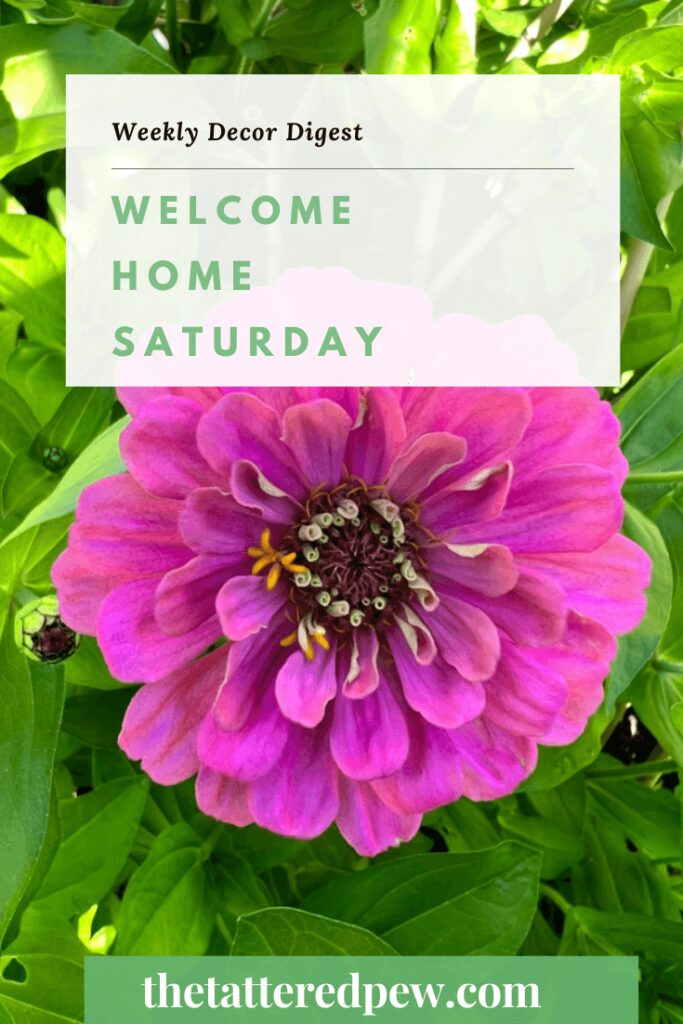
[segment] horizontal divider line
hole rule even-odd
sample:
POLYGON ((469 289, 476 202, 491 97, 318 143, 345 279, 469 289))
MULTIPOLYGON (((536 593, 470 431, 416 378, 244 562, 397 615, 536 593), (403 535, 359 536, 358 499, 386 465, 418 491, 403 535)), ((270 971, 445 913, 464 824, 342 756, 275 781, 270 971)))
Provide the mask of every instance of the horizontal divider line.
POLYGON ((253 167, 201 166, 197 167, 189 166, 159 166, 151 167, 124 166, 109 168, 113 171, 177 171, 181 170, 200 171, 371 171, 575 171, 575 166, 550 166, 528 167, 506 166, 477 167, 463 166, 441 167, 294 167, 285 166, 281 167, 253 167))

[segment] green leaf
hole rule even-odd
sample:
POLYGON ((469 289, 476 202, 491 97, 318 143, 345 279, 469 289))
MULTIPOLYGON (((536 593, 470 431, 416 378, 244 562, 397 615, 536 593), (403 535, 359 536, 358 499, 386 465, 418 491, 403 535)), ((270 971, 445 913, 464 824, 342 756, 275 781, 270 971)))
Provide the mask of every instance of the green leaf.
POLYGON ((585 812, 585 791, 582 777, 575 777, 554 790, 537 791, 504 801, 499 814, 499 823, 501 827, 542 853, 541 878, 550 879, 562 874, 582 857, 584 852, 582 835, 585 812))
POLYGON ((216 912, 215 899, 204 864, 205 858, 198 838, 188 826, 180 824, 166 829, 157 839, 148 857, 133 875, 124 894, 118 925, 119 933, 115 950, 118 955, 203 955, 207 950, 216 912))
POLYGON ((347 0, 326 0, 309 5, 301 10, 290 9, 270 22, 263 36, 272 52, 307 63, 321 64, 349 60, 363 51, 363 21, 347 0))
POLYGON ((7 538, 0 546, 0 577, 3 583, 5 601, 0 609, 0 623, 4 622, 9 609, 9 600, 22 588, 39 593, 49 592, 52 588, 50 577, 52 563, 64 544, 68 524, 64 518, 54 520, 41 529, 34 528, 12 538, 7 538))
POLYGON ((65 452, 70 464, 98 434, 110 417, 114 399, 113 388, 76 388, 70 389, 49 421, 40 432, 33 446, 35 456, 41 458, 44 450, 53 446, 61 448, 65 452))
POLYGON ((435 812, 428 822, 432 821, 442 834, 450 852, 464 852, 483 849, 494 846, 501 841, 500 831, 482 806, 463 797, 456 802, 435 812))
POLYGON ((465 0, 451 0, 442 22, 441 29, 434 41, 435 60, 434 65, 434 74, 452 74, 475 73, 476 65, 473 44, 476 31, 476 13, 473 5, 465 0))
MULTIPOLYGON (((30 338, 53 347, 62 347, 65 341, 65 245, 63 237, 49 222, 37 217, 25 215, 0 214, 0 243, 4 244, 0 254, 0 301, 23 317, 25 330, 30 338)), ((2 50, 3 33, 12 30, 0 29, 0 54, 2 50)), ((0 119, 0 141, 2 138, 2 123, 0 119)))
POLYGON ((683 767, 683 675, 660 670, 650 663, 639 675, 629 690, 629 696, 638 717, 653 734, 665 751, 669 754, 683 767))
POLYGON ((664 73, 674 73, 683 67, 683 25, 646 28, 628 35, 615 48, 611 61, 612 67, 616 70, 623 69, 629 71, 635 66, 646 65, 664 73))
MULTIPOLYGON (((641 314, 632 313, 627 323, 621 342, 621 366, 622 372, 629 369, 637 370, 649 367, 660 358, 668 353, 678 342, 678 328, 679 316, 678 311, 669 310, 668 312, 645 313, 641 314)), ((639 296, 648 290, 640 288, 639 296)))
MULTIPOLYGON (((615 17, 610 17, 597 24, 591 24, 584 26, 589 30, 587 40, 572 33, 566 33, 571 36, 566 47, 561 46, 559 41, 551 43, 552 52, 552 62, 544 66, 544 55, 540 56, 537 63, 538 70, 544 73, 560 73, 564 74, 597 71, 601 70, 608 61, 617 43, 627 35, 647 25, 647 15, 643 9, 635 9, 615 17), (560 57, 564 58, 564 62, 560 62, 560 57)), ((575 31, 583 33, 583 25, 575 31)))
POLYGON ((666 867, 653 865, 642 853, 628 849, 625 835, 612 820, 603 821, 598 817, 593 817, 585 826, 583 835, 586 857, 572 870, 572 891, 574 903, 605 911, 642 913, 654 917, 661 917, 671 920, 679 920, 679 911, 669 885, 666 867))
POLYGON ((666 546, 659 531, 653 522, 635 508, 627 505, 624 526, 624 533, 646 550, 652 561, 652 579, 647 594, 647 607, 645 616, 636 629, 620 639, 617 657, 612 667, 607 685, 605 705, 608 712, 612 712, 618 699, 655 651, 668 620, 672 596, 672 570, 666 546))
POLYGON ((326 916, 333 915, 366 928, 379 936, 403 955, 469 955, 512 954, 518 949, 530 926, 536 909, 540 860, 538 853, 515 842, 506 842, 490 849, 474 853, 427 855, 401 858, 334 881, 316 892, 304 902, 303 909, 326 916))
POLYGON ((0 1005, 17 1024, 75 1024, 83 1020, 83 956, 86 951, 67 922, 50 912, 31 907, 24 916, 20 933, 0 959, 0 1005), (23 982, 6 980, 1 972, 11 960, 16 960, 26 974, 23 982))
POLYGON ((233 956, 325 956, 379 956, 396 955, 395 950, 385 942, 364 928, 299 910, 286 908, 270 908, 240 918, 237 924, 237 931, 231 952, 233 956))
POLYGON ((622 830, 629 839, 651 859, 671 862, 681 860, 681 836, 680 807, 674 796, 666 789, 652 789, 636 781, 622 779, 611 781, 604 778, 588 780, 588 792, 593 815, 603 821, 610 821, 616 829, 622 830))
POLYGON ((55 479, 51 474, 26 453, 20 452, 15 455, 3 480, 0 495, 0 508, 3 516, 7 517, 24 515, 32 506, 46 497, 54 485, 55 479))
POLYGON ((652 489, 658 487, 660 492, 674 487, 683 477, 683 418, 679 415, 683 404, 683 346, 678 346, 655 365, 616 403, 615 410, 622 423, 622 449, 630 464, 631 472, 626 484, 627 498, 642 507, 652 504, 652 489))
POLYGON ((133 695, 133 687, 119 685, 105 693, 94 687, 90 692, 66 699, 62 725, 63 731, 79 740, 85 745, 99 749, 115 750, 124 714, 133 695))
POLYGON ((113 886, 125 864, 136 834, 147 795, 148 783, 144 777, 137 777, 109 782, 90 793, 61 801, 62 843, 37 895, 37 901, 68 917, 82 913, 105 896, 113 886))
POLYGON ((2 695, 2 714, 0 718, 0 743, 3 776, 12 783, 0 785, 0 863, 2 867, 2 883, 0 887, 0 942, 17 906, 29 884, 46 836, 49 817, 53 766, 64 698, 63 674, 60 667, 42 665, 25 658, 15 647, 10 628, 6 629, 0 641, 0 691, 2 695))
POLYGON ((621 217, 622 231, 667 250, 672 248, 662 229, 657 209, 661 200, 676 184, 680 166, 680 145, 645 119, 641 118, 623 128, 621 139, 621 217))
POLYGON ((255 873, 251 864, 244 858, 238 855, 224 855, 212 858, 207 868, 212 887, 215 893, 224 933, 234 934, 238 918, 270 906, 272 901, 263 883, 255 873))
POLYGON ((91 483, 104 477, 122 473, 126 470, 119 452, 119 436, 129 420, 124 417, 98 435, 95 439, 67 470, 57 486, 46 499, 33 509, 10 537, 14 538, 29 529, 73 512, 82 490, 91 483))
POLYGON ((41 343, 23 339, 14 349, 8 359, 6 368, 7 380, 21 395, 31 408, 39 422, 47 422, 56 411, 67 392, 65 384, 65 360, 64 353, 54 348, 41 343))
POLYGON ((370 73, 411 74, 428 74, 432 72, 431 47, 441 19, 441 5, 430 0, 426 4, 420 0, 409 0, 399 4, 392 0, 380 0, 379 7, 373 15, 364 20, 363 27, 366 71, 370 73))
POLYGON ((565 930, 559 951, 560 955, 643 955, 649 960, 673 965, 680 971, 683 967, 683 923, 668 921, 662 921, 643 915, 606 913, 588 908, 581 907, 571 910, 565 922, 565 930))
POLYGON ((91 688, 97 690, 109 690, 120 691, 124 689, 119 681, 114 679, 109 672, 98 644, 94 638, 83 636, 77 651, 65 664, 65 678, 68 685, 91 688))
POLYGON ((57 789, 54 784, 50 796, 50 801, 46 831, 41 848, 34 862, 29 885, 24 891, 5 936, 5 942, 9 943, 13 941, 20 926, 25 912, 33 900, 42 883, 59 846, 61 839, 61 825, 59 815, 59 803, 57 789))
POLYGON ((539 68, 561 65, 578 60, 587 50, 590 44, 591 34, 587 28, 582 27, 572 32, 564 34, 551 44, 539 58, 538 63, 539 68))
POLYGON ((0 404, 3 410, 3 429, 0 435, 0 478, 4 478, 17 454, 28 449, 35 433, 39 426, 30 409, 18 393, 4 381, 0 380, 0 404))
POLYGON ((251 22, 251 12, 247 0, 216 0, 216 7, 220 24, 226 38, 231 46, 237 47, 254 36, 254 32, 251 22))
POLYGON ((5 175, 11 170, 49 151, 63 148, 65 144, 65 76, 67 72, 73 74, 161 74, 171 72, 173 68, 114 31, 75 23, 56 27, 41 25, 13 24, 0 28, 0 62, 4 68, 0 106, 0 175, 5 175), (35 83, 40 83, 40 89, 36 92, 35 83))
POLYGON ((669 494, 656 505, 651 514, 666 544, 673 572, 674 590, 669 619, 658 647, 658 659, 671 667, 678 664, 683 672, 683 487, 679 487, 676 491, 669 494))

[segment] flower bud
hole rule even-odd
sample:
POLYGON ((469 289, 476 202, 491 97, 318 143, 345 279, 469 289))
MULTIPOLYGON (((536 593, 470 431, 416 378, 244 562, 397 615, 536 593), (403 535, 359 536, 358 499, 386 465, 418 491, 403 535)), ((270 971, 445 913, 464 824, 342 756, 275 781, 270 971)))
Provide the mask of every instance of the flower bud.
POLYGON ((60 447, 55 445, 51 445, 43 450, 42 457, 43 464, 47 470, 58 472, 65 468, 68 463, 68 456, 65 450, 60 447))
POLYGON ((17 645, 27 657, 39 662, 53 664, 61 662, 76 652, 80 642, 80 636, 63 622, 59 615, 58 602, 56 596, 47 596, 33 601, 18 611, 15 620, 15 638, 17 645))

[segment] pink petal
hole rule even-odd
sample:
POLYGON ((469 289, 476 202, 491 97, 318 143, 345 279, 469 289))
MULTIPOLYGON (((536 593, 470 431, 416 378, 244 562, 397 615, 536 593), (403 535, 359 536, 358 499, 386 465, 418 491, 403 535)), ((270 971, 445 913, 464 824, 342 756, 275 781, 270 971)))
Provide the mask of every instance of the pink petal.
POLYGON ((609 672, 610 665, 616 653, 616 642, 603 626, 589 619, 570 612, 567 630, 562 642, 550 650, 537 652, 541 662, 547 657, 552 659, 552 667, 562 674, 568 685, 568 697, 553 726, 539 741, 544 744, 553 745, 563 745, 571 743, 584 731, 588 719, 599 707, 604 697, 604 682, 609 672))
POLYGON ((187 398, 200 404, 204 409, 208 409, 221 398, 221 389, 210 387, 189 388, 179 387, 124 387, 117 389, 117 397, 128 413, 135 415, 148 403, 166 395, 187 398))
POLYGON ((423 502, 421 517, 422 523, 438 536, 447 536, 455 543, 479 543, 479 525, 497 519, 505 508, 512 478, 512 466, 508 463, 488 469, 462 483, 457 483, 447 488, 441 489, 423 502))
POLYGON ((229 776, 241 781, 251 781, 269 773, 279 762, 292 728, 280 712, 271 689, 266 692, 239 729, 227 731, 221 728, 212 713, 205 717, 198 734, 198 756, 202 765, 222 775, 229 776))
POLYGON ((401 400, 410 436, 414 437, 428 432, 445 431, 463 437, 467 444, 467 457, 452 473, 453 479, 461 479, 465 474, 499 463, 508 458, 523 436, 531 418, 531 403, 527 394, 521 389, 491 387, 493 388, 418 388, 406 389, 401 400))
POLYGON ((265 524, 259 513, 245 508, 232 497, 216 488, 194 490, 187 498, 179 522, 180 531, 186 544, 196 552, 203 554, 222 555, 238 558, 245 556, 248 547, 257 545, 265 524))
POLYGON ((249 785, 213 772, 209 769, 203 768, 198 773, 195 789, 197 804, 206 815, 235 826, 243 827, 254 822, 248 807, 248 797, 249 785))
POLYGON ((288 627, 283 618, 281 622, 274 623, 272 631, 262 631, 241 642, 229 644, 225 680, 214 705, 213 714, 218 725, 225 731, 238 731, 257 710, 260 703, 267 695, 281 666, 290 654, 274 639, 288 627))
POLYGON ((149 495, 127 474, 103 479, 86 488, 79 499, 76 521, 70 530, 70 547, 77 551, 93 574, 108 576, 120 583, 144 576, 159 575, 179 565, 191 556, 179 533, 178 522, 182 503, 149 495))
POLYGON ((189 662, 205 650, 218 638, 220 631, 218 620, 214 617, 181 636, 169 636, 158 627, 154 614, 154 596, 159 580, 152 578, 122 584, 110 592, 101 604, 97 617, 97 636, 104 656, 112 675, 125 682, 154 682, 160 680, 189 662))
POLYGON ((108 576, 98 575, 90 570, 88 560, 79 554, 77 550, 70 547, 61 554, 52 566, 51 577, 59 596, 60 614, 63 620, 76 631, 91 635, 96 632, 96 619, 99 608, 105 597, 119 582, 108 576))
POLYGON ((361 388, 355 387, 305 387, 221 388, 224 393, 237 392, 245 392, 253 394, 272 408, 281 416, 290 406, 320 399, 326 399, 339 405, 346 411, 353 422, 358 418, 361 388))
POLYGON ((376 632, 372 629, 354 630, 353 641, 348 664, 344 666, 343 679, 343 695, 350 699, 361 699, 373 692, 379 684, 379 675, 377 663, 379 649, 379 645, 376 632))
MULTIPOLYGON (((336 485, 340 480, 347 440, 352 424, 350 417, 339 405, 326 399, 315 401, 290 407, 282 417, 282 437, 311 489, 320 485, 336 485)), ((278 480, 267 474, 277 485, 278 480)))
POLYGON ((429 617, 429 627, 433 635, 440 653, 447 663, 456 669, 467 681, 478 682, 490 678, 497 664, 500 652, 500 642, 498 632, 491 620, 483 611, 468 602, 445 595, 438 607, 429 617))
POLYGON ((605 470, 584 464, 549 468, 511 490, 506 507, 498 519, 492 522, 458 529, 458 543, 497 542, 505 544, 515 553, 536 554, 545 552, 594 551, 619 529, 624 511, 617 478, 605 470))
POLYGON ((527 737, 515 736, 480 718, 451 733, 454 749, 461 765, 463 781, 463 795, 477 801, 497 799, 508 794, 534 770, 537 760, 537 742, 527 737))
POLYGON ((529 393, 533 406, 533 417, 515 455, 515 464, 518 479, 535 476, 538 468, 571 464, 586 463, 604 468, 614 475, 619 484, 623 483, 628 472, 628 464, 619 449, 620 424, 609 403, 601 400, 597 392, 590 388, 559 387, 555 388, 533 388, 529 393))
POLYGON ((326 735, 323 729, 307 729, 291 725, 290 737, 279 763, 269 774, 258 779, 251 787, 249 801, 250 809, 256 822, 262 827, 278 833, 302 839, 311 839, 323 832, 333 821, 338 809, 338 797, 336 771, 328 752, 326 735))
POLYGON ((163 785, 174 785, 188 778, 197 771, 196 737, 202 719, 209 710, 223 679, 226 659, 224 651, 217 650, 196 663, 186 667, 159 682, 143 686, 134 696, 126 711, 118 743, 130 759, 141 761, 141 767, 156 782, 163 785))
POLYGON ((337 824, 341 833, 346 840, 361 856, 374 857, 393 846, 397 846, 400 842, 412 839, 418 830, 421 822, 421 814, 400 815, 391 810, 382 802, 369 784, 350 781, 342 778, 340 782, 340 805, 337 817, 337 824))
POLYGON ((238 461, 234 466, 231 474, 230 489, 239 505, 261 512, 266 523, 289 525, 296 520, 301 513, 301 506, 291 496, 274 485, 263 474, 255 464, 245 461, 238 461))
POLYGON ((217 482, 215 475, 199 453, 196 442, 196 430, 202 415, 202 407, 191 399, 165 396, 146 403, 122 433, 120 441, 121 453, 126 464, 135 478, 146 490, 163 497, 182 498, 194 488, 211 485, 217 482))
POLYGON ((556 669, 550 652, 543 660, 534 650, 505 643, 496 672, 486 685, 486 720, 510 733, 522 736, 541 737, 551 729, 559 711, 565 706, 568 692, 567 682, 556 669))
POLYGON ((213 556, 199 555, 179 568, 167 573, 162 579, 155 594, 155 615, 158 625, 167 634, 180 635, 197 626, 214 615, 217 595, 227 578, 237 569, 244 569, 244 558, 240 559, 237 565, 225 556, 213 556))
POLYGON ((393 629, 388 636, 389 643, 404 696, 410 707, 430 723, 447 729, 456 728, 480 715, 485 705, 484 689, 481 683, 467 681, 438 655, 429 666, 422 666, 417 663, 405 640, 397 631, 393 629))
POLYGON ((438 544, 426 550, 425 555, 430 580, 437 592, 458 593, 462 587, 485 595, 496 597, 508 592, 515 586, 519 573, 509 549, 500 545, 473 545, 469 547, 454 545, 438 544))
POLYGON ((362 411, 362 421, 349 434, 345 461, 349 473, 359 477, 368 483, 380 483, 385 480, 390 469, 405 442, 406 432, 403 417, 398 400, 391 390, 386 388, 371 388, 363 397, 361 405, 362 411))
POLYGON ((433 636, 430 630, 420 617, 415 614, 410 606, 405 605, 395 614, 395 621, 416 661, 421 665, 429 665, 434 659, 437 653, 437 647, 433 636))
POLYGON ((500 597, 478 597, 477 604, 490 618, 498 628, 504 631, 514 641, 521 644, 544 646, 558 641, 564 633, 567 617, 567 603, 563 590, 541 572, 522 568, 515 588, 500 597))
POLYGON ((461 771, 450 737, 440 729, 433 727, 413 716, 409 721, 410 743, 409 755, 401 769, 389 777, 375 781, 371 784, 374 791, 388 808, 398 815, 421 814, 454 801, 460 797, 462 789, 461 771))
POLYGON ((283 583, 278 584, 273 590, 268 590, 264 576, 239 576, 231 579, 223 585, 216 599, 216 609, 224 634, 233 641, 239 641, 266 627, 285 602, 287 598, 286 589, 283 583))
POLYGON ((275 687, 276 698, 283 714, 292 721, 309 728, 315 727, 323 720, 327 704, 335 696, 337 689, 336 652, 334 648, 328 651, 317 649, 312 661, 308 661, 299 649, 289 656, 277 676, 275 687))
POLYGON ((631 540, 620 534, 616 534, 587 558, 583 552, 525 556, 524 563, 542 572, 561 586, 566 594, 569 606, 578 613, 598 621, 613 633, 622 634, 634 629, 642 619, 646 606, 644 591, 650 583, 651 563, 647 554, 631 540))
POLYGON ((341 772, 348 777, 358 780, 367 780, 388 775, 400 768, 408 755, 408 735, 405 717, 386 681, 381 681, 377 689, 361 700, 351 700, 342 696, 335 702, 334 717, 330 735, 330 750, 341 772))
POLYGON ((426 488, 453 467, 463 462, 467 449, 466 442, 460 437, 447 433, 429 433, 417 439, 405 453, 399 457, 392 469, 388 482, 388 490, 395 502, 402 503, 409 499, 419 497, 426 488))
POLYGON ((227 395, 202 418, 197 433, 197 442, 200 450, 211 466, 227 480, 235 463, 242 461, 253 463, 276 487, 299 498, 305 496, 301 480, 293 464, 289 450, 280 438, 281 431, 279 417, 272 408, 249 393, 232 393, 227 395))

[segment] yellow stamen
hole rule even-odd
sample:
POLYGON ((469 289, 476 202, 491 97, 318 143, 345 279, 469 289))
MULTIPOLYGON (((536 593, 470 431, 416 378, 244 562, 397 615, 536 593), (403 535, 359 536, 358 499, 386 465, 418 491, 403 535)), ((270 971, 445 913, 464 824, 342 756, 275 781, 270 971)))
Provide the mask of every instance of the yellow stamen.
POLYGON ((314 656, 314 652, 312 644, 309 641, 306 647, 303 652, 305 657, 307 661, 312 661, 314 656))
POLYGON ((259 573, 267 566, 272 564, 273 560, 272 556, 268 555, 264 555, 257 560, 252 567, 252 574, 255 575, 259 573))
POLYGON ((269 571, 266 582, 267 590, 272 591, 278 583, 281 572, 281 566, 277 561, 269 571))
POLYGON ((296 552, 281 553, 272 546, 270 529, 264 529, 261 535, 260 546, 250 546, 247 550, 247 554, 255 560, 251 570, 252 575, 257 575, 264 569, 270 566, 266 581, 267 590, 273 590, 279 581, 282 568, 293 574, 307 572, 307 567, 296 563, 296 552))
POLYGON ((320 633, 314 633, 310 635, 314 643, 317 643, 320 647, 326 651, 330 651, 330 646, 329 642, 324 634, 320 633))
POLYGON ((288 647, 292 646, 297 642, 298 638, 298 633, 296 629, 295 631, 283 638, 280 642, 280 646, 284 647, 288 647))
POLYGON ((271 533, 270 529, 264 529, 261 535, 261 539, 260 540, 263 551, 269 554, 273 554, 275 553, 270 541, 271 533))

